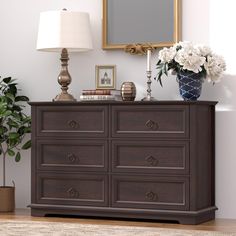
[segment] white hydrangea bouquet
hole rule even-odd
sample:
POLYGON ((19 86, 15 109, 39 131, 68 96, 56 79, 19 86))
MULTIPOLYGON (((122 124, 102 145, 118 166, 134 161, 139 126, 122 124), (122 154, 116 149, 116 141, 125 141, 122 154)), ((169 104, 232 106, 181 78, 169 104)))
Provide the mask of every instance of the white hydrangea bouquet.
POLYGON ((198 74, 197 78, 204 80, 205 79, 209 81, 214 83, 220 81, 223 73, 226 69, 226 63, 222 57, 212 52, 210 48, 206 46, 200 45, 195 45, 190 42, 180 42, 169 48, 163 48, 159 53, 159 59, 157 63, 157 68, 158 72, 155 79, 160 82, 162 87, 162 83, 161 79, 164 74, 168 77, 168 74, 177 74, 177 75, 185 73, 198 74))

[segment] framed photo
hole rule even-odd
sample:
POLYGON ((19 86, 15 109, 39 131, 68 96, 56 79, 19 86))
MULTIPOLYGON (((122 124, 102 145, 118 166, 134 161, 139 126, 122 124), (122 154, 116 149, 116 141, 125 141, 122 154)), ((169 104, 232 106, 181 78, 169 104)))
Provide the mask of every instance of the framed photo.
POLYGON ((116 66, 114 65, 96 65, 96 89, 115 89, 116 75, 116 66))

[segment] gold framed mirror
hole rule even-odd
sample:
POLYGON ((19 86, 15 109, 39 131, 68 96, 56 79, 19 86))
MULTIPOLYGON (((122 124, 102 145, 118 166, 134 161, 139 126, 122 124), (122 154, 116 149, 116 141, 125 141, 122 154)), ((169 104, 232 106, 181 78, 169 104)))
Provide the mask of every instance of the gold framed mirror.
POLYGON ((127 45, 140 45, 148 43, 150 45, 154 48, 171 46, 180 40, 181 30, 181 0, 103 0, 103 43, 102 48, 106 50, 113 49, 125 49, 127 45))

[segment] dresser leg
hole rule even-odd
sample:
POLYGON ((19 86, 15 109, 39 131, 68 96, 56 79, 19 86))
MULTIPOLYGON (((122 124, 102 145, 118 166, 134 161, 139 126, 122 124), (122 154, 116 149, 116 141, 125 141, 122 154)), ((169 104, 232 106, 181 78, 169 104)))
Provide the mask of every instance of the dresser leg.
POLYGON ((38 217, 44 217, 46 214, 46 212, 39 209, 31 209, 31 216, 38 217))
POLYGON ((199 214, 195 216, 190 216, 178 217, 178 221, 180 224, 189 225, 194 225, 203 223, 208 221, 216 219, 215 218, 215 212, 213 211, 209 212, 208 212, 204 214, 199 214))

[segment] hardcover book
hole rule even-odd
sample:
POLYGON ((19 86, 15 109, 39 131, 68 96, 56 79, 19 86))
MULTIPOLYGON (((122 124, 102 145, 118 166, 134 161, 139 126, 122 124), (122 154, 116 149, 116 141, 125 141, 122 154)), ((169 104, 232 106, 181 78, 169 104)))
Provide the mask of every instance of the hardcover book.
POLYGON ((111 95, 111 90, 102 90, 98 89, 100 90, 84 90, 82 91, 82 95, 111 95))
POLYGON ((115 97, 116 96, 110 95, 81 95, 80 98, 80 100, 84 100, 82 101, 89 100, 116 100, 115 97))

